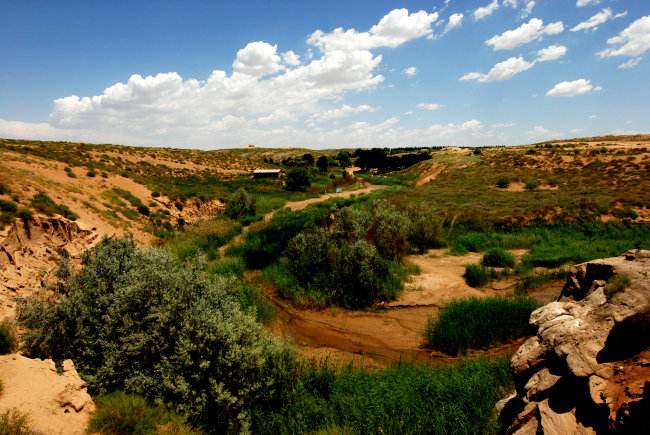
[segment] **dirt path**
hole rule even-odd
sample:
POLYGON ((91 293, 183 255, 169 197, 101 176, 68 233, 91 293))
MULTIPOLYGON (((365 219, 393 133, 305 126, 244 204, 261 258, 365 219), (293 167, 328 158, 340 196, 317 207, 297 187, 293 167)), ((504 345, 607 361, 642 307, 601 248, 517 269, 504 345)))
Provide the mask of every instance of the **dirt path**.
POLYGON ((422 173, 415 183, 415 187, 418 187, 428 183, 436 179, 441 172, 445 169, 445 165, 435 162, 433 162, 428 170, 422 173))

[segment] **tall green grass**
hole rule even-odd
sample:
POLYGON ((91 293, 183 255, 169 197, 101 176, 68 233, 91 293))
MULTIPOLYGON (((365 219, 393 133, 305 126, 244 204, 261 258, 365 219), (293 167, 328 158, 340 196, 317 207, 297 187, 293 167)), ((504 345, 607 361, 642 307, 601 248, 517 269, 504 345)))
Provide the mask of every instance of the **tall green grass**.
POLYGON ((304 370, 292 399, 279 410, 257 410, 254 414, 253 432, 260 434, 289 434, 321 432, 326 434, 328 428, 345 428, 349 433, 362 434, 473 434, 486 433, 490 427, 494 404, 512 385, 507 359, 494 361, 482 360, 467 361, 458 365, 434 368, 423 366, 401 364, 381 371, 372 371, 348 368, 338 372, 330 368, 313 366, 304 370))
POLYGON ((208 259, 213 260, 218 257, 218 248, 229 242, 234 237, 241 232, 241 224, 235 221, 227 219, 218 218, 200 221, 195 224, 186 227, 184 231, 175 233, 174 237, 165 242, 167 247, 176 257, 183 261, 199 253, 203 253, 207 255, 208 259))
POLYGON ((437 319, 430 318, 426 326, 425 335, 428 345, 433 348, 451 354, 457 354, 471 348, 482 348, 534 333, 534 329, 529 324, 529 318, 532 311, 539 307, 539 303, 531 299, 523 298, 512 298, 491 297, 487 298, 473 298, 453 301, 441 310, 437 319))

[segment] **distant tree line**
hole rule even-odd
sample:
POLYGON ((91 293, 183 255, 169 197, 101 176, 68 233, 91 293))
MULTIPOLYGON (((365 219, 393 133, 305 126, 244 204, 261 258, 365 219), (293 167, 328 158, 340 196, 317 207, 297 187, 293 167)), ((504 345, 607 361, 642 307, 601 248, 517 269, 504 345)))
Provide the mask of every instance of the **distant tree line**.
POLYGON ((406 153, 402 153, 394 155, 387 149, 374 148, 372 149, 358 149, 352 154, 357 159, 355 164, 364 170, 376 169, 382 172, 400 170, 406 168, 422 161, 430 159, 432 155, 427 151, 422 151, 406 153))

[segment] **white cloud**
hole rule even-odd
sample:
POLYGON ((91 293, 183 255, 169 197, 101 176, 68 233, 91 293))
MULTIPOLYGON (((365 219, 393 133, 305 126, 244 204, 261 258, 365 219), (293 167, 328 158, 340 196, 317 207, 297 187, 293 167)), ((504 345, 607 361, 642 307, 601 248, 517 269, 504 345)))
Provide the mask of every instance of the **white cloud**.
POLYGON ((309 36, 308 43, 319 48, 323 52, 338 50, 350 51, 359 50, 366 50, 383 47, 395 48, 411 40, 432 35, 433 31, 431 27, 438 19, 438 12, 429 13, 422 11, 411 13, 406 9, 396 9, 391 11, 367 32, 359 32, 354 29, 335 28, 332 32, 316 31, 309 36))
POLYGON ((449 16, 447 24, 444 30, 443 34, 445 34, 452 30, 461 26, 464 17, 463 13, 455 13, 449 16))
POLYGON ((408 76, 408 77, 412 77, 416 75, 417 73, 417 69, 415 66, 411 66, 406 68, 405 67, 402 71, 402 74, 408 76))
POLYGON ((518 0, 503 0, 503 4, 504 6, 508 6, 514 9, 516 9, 518 6, 518 0))
POLYGON ((607 40, 607 44, 617 47, 608 48, 597 53, 601 58, 617 56, 623 56, 636 57, 641 55, 650 49, 650 14, 638 19, 631 24, 618 35, 607 40))
POLYGON ((281 61, 280 57, 277 53, 277 45, 272 45, 262 41, 258 41, 249 43, 243 48, 238 51, 232 66, 234 71, 240 73, 255 76, 261 76, 278 72, 282 69, 281 61))
POLYGON ((331 120, 343 118, 356 114, 360 113, 369 112, 373 112, 377 109, 369 105, 360 105, 355 107, 344 104, 340 107, 333 109, 328 110, 314 115, 314 118, 318 118, 320 120, 331 120))
POLYGON ((415 106, 419 109, 423 110, 432 111, 438 110, 444 107, 444 105, 436 103, 420 103, 415 106))
POLYGON ((498 0, 493 0, 492 2, 482 7, 477 8, 473 13, 474 20, 478 21, 483 19, 493 14, 499 7, 498 0))
POLYGON ((525 18, 529 16, 532 12, 536 4, 536 2, 532 0, 530 1, 528 1, 522 11, 522 15, 521 13, 522 18, 525 18))
POLYGON ((566 46, 556 45, 551 45, 538 51, 537 54, 536 62, 540 62, 553 61, 558 59, 562 57, 566 54, 567 50, 566 46))
POLYGON ((642 61, 642 57, 636 57, 638 58, 633 58, 623 63, 618 66, 619 69, 631 69, 635 67, 642 61))
POLYGON ((500 35, 496 35, 486 41, 487 45, 492 46, 494 50, 509 50, 533 41, 542 39, 546 35, 555 35, 563 32, 565 25, 560 21, 544 25, 543 20, 537 18, 533 18, 527 23, 522 24, 519 28, 506 31, 500 35))
POLYGON ((282 59, 285 64, 291 66, 297 66, 301 64, 300 57, 299 55, 298 55, 294 52, 292 50, 282 53, 282 59))
POLYGON ((347 93, 373 90, 385 80, 378 71, 383 56, 372 52, 379 47, 395 47, 412 40, 429 36, 439 15, 422 11, 410 13, 405 9, 397 9, 388 13, 367 31, 336 29, 330 32, 316 31, 307 38, 309 46, 302 57, 292 51, 279 52, 277 45, 262 41, 251 42, 235 54, 231 73, 217 69, 204 79, 183 78, 176 71, 144 76, 135 73, 125 81, 113 84, 93 96, 72 95, 56 99, 48 123, 27 123, 0 119, 0 136, 45 139, 77 140, 163 146, 167 145, 213 147, 240 146, 249 142, 271 146, 344 146, 359 145, 388 146, 409 143, 425 145, 451 139, 460 143, 474 143, 476 136, 482 134, 482 124, 476 120, 411 129, 400 127, 399 117, 377 122, 355 122, 335 128, 322 126, 325 122, 374 111, 374 107, 367 105, 352 106, 342 102, 347 93), (338 102, 334 109, 331 102, 338 102))
POLYGON ((540 140, 561 138, 562 133, 552 130, 540 125, 534 127, 527 132, 530 138, 540 140))
POLYGON ((460 78, 461 81, 467 81, 490 82, 507 80, 522 72, 529 70, 534 66, 534 62, 528 62, 522 57, 512 57, 504 61, 496 64, 495 64, 487 74, 476 72, 467 73, 460 78))
POLYGON ((546 96, 557 97, 572 97, 581 95, 596 91, 602 90, 601 87, 592 85, 590 80, 582 79, 571 81, 564 81, 557 84, 545 94, 546 96))
POLYGON ((571 29, 572 32, 577 32, 583 30, 597 30, 598 26, 610 20, 613 16, 612 10, 609 8, 605 8, 591 17, 585 21, 578 24, 571 29))
POLYGON ((600 0, 577 0, 576 2, 576 6, 579 7, 583 7, 592 5, 596 5, 600 3, 600 0))

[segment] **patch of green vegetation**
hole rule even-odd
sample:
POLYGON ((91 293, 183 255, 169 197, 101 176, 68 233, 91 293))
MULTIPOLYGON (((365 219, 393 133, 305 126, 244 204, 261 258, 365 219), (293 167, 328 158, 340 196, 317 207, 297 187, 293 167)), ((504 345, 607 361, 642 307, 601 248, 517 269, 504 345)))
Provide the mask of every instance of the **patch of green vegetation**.
POLYGON ((5 320, 0 321, 0 355, 8 354, 13 352, 17 349, 18 341, 15 327, 14 323, 7 319, 3 319, 5 320))
POLYGON ((176 232, 166 243, 167 248, 178 258, 183 262, 200 253, 205 254, 209 260, 214 260, 219 257, 218 248, 226 244, 234 237, 241 232, 241 224, 232 220, 220 218, 199 221, 192 225, 185 226, 185 230, 176 232))
POLYGON ((509 252, 503 249, 499 248, 491 248, 484 254, 481 263, 483 266, 490 267, 504 267, 513 268, 515 265, 515 257, 509 252))
POLYGON ((183 418, 169 411, 161 406, 152 406, 143 397, 136 395, 130 395, 120 391, 115 392, 101 396, 96 399, 97 408, 90 420, 88 428, 89 432, 110 435, 155 435, 170 434, 184 435, 199 434, 188 427, 183 418))
POLYGON ((526 296, 529 290, 538 288, 544 284, 551 281, 563 279, 566 279, 567 275, 567 271, 563 270, 556 271, 552 271, 539 273, 535 273, 524 276, 518 283, 514 293, 518 296, 526 296))
POLYGON ((296 390, 279 409, 261 410, 254 414, 253 432, 260 434, 334 433, 402 435, 400 434, 476 434, 489 432, 494 405, 512 385, 507 359, 494 361, 476 360, 444 367, 432 367, 402 364, 384 370, 372 371, 350 368, 337 371, 326 366, 308 366, 303 369, 296 390), (345 428, 346 432, 336 432, 337 428, 345 428))
POLYGON ((617 274, 608 280, 605 286, 604 290, 607 300, 609 300, 615 295, 623 291, 631 285, 631 281, 630 277, 624 274, 617 274))
POLYGON ((84 255, 82 270, 62 283, 62 298, 57 301, 28 300, 19 307, 19 319, 25 328, 25 352, 34 357, 50 357, 56 361, 71 358, 82 377, 88 381, 89 392, 94 395, 118 391, 143 396, 149 403, 161 403, 174 412, 186 416, 192 424, 216 433, 237 433, 245 430, 251 422, 251 413, 256 409, 270 409, 285 402, 296 381, 294 352, 274 339, 250 313, 241 310, 236 287, 240 284, 232 277, 210 277, 204 273, 205 266, 198 261, 183 265, 165 251, 153 249, 139 250, 131 239, 105 239, 84 255))
POLYGON ((490 277, 487 268, 481 265, 471 264, 465 266, 465 271, 463 277, 468 285, 472 287, 480 287, 486 285, 489 281, 490 277))
POLYGON ((8 185, 4 183, 0 182, 0 195, 4 195, 12 193, 8 185))
POLYGON ((31 200, 31 206, 37 211, 45 214, 49 216, 56 214, 58 214, 70 220, 75 220, 79 217, 65 205, 61 204, 58 204, 45 194, 39 191, 31 200))
POLYGON ((532 311, 539 307, 539 303, 531 299, 520 298, 485 297, 487 298, 473 298, 453 301, 441 310, 437 319, 430 318, 426 326, 425 335, 428 345, 432 348, 454 355, 469 349, 483 348, 534 333, 534 328, 529 325, 529 318, 532 311))
POLYGON ((249 218, 256 215, 257 212, 256 201, 255 197, 249 195, 245 189, 241 188, 229 196, 226 202, 226 215, 232 219, 249 218))
POLYGON ((503 189, 508 188, 510 183, 510 179, 506 177, 501 177, 497 180, 496 185, 497 187, 501 189, 503 189))

